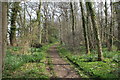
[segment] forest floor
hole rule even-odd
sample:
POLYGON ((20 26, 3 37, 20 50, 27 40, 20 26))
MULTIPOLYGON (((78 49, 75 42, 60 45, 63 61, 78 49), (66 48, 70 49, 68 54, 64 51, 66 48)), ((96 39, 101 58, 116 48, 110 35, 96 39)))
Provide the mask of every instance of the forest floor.
POLYGON ((48 49, 49 57, 47 57, 51 59, 51 64, 49 65, 52 65, 53 69, 53 73, 54 73, 53 77, 62 78, 80 78, 80 77, 72 66, 68 63, 61 57, 60 56, 57 51, 57 45, 53 45, 55 46, 50 47, 49 51, 48 49))
POLYGON ((30 48, 29 50, 29 54, 24 54, 19 51, 22 49, 21 47, 8 47, 6 52, 7 54, 5 58, 5 69, 2 75, 3 75, 3 78, 38 78, 45 79, 49 80, 49 78, 100 78, 98 79, 107 78, 118 78, 119 76, 120 68, 119 70, 119 65, 118 65, 120 61, 118 57, 119 54, 120 56, 120 52, 116 51, 112 51, 110 52, 105 49, 107 48, 102 48, 104 49, 103 52, 104 60, 102 61, 97 61, 97 54, 96 54, 93 52, 89 55, 84 54, 85 50, 83 46, 82 49, 81 47, 82 53, 76 54, 74 54, 65 48, 64 47, 64 46, 53 43, 55 44, 49 44, 45 45, 41 48, 30 48), (18 53, 19 52, 19 55, 18 53))

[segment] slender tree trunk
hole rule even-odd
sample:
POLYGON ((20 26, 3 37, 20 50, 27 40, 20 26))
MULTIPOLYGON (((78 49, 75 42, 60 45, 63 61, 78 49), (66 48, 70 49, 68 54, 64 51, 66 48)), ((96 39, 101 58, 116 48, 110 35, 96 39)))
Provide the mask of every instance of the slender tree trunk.
POLYGON ((24 20, 23 25, 24 29, 23 27, 24 31, 24 36, 27 36, 26 25, 26 5, 24 0, 24 20))
POLYGON ((91 18, 93 26, 95 36, 97 44, 97 46, 98 52, 97 50, 98 54, 98 61, 102 61, 103 59, 102 51, 102 47, 100 38, 99 29, 96 18, 96 15, 94 9, 92 7, 92 3, 90 2, 86 2, 87 7, 88 6, 90 13, 91 11, 90 15, 91 13, 91 18))
POLYGON ((62 37, 62 26, 60 21, 60 17, 59 20, 59 32, 60 42, 61 46, 63 44, 62 37))
POLYGON ((44 42, 46 42, 44 43, 48 42, 48 29, 47 31, 48 27, 47 23, 48 21, 47 20, 47 16, 46 16, 44 29, 45 31, 44 35, 45 34, 44 38, 45 37, 44 41, 45 40, 44 42))
MULTIPOLYGON (((72 46, 68 46, 71 44, 70 41, 68 37, 69 37, 69 30, 70 26, 69 28, 70 24, 69 26, 69 20, 68 11, 66 10, 64 10, 65 14, 65 18, 64 16, 65 20, 64 24, 65 28, 65 33, 66 41, 65 42, 68 48, 73 49, 73 48, 70 47, 72 46)), ((73 42, 71 43, 73 44, 73 42)), ((72 37, 73 37, 73 36, 72 35, 72 37)), ((74 46, 75 45, 73 45, 73 46, 74 46)))
MULTIPOLYGON (((75 41, 74 41, 74 38, 75 38, 75 30, 74 30, 74 23, 76 23, 74 22, 74 10, 73 10, 73 5, 72 2, 70 2, 70 8, 71 8, 71 17, 72 17, 72 38, 73 38, 73 49, 75 47, 75 41)), ((74 49, 73 50, 74 50, 74 49)))
POLYGON ((104 38, 106 46, 107 48, 108 46, 108 42, 109 44, 108 40, 108 36, 105 32, 109 31, 108 29, 107 31, 108 23, 108 19, 107 21, 108 17, 108 12, 107 1, 105 0, 105 27, 104 31, 105 29, 104 34, 104 38))
MULTIPOLYGON (((88 38, 90 35, 90 38, 89 38, 91 41, 90 49, 93 50, 91 49, 95 49, 96 45, 94 44, 96 44, 95 35, 93 30, 91 17, 90 15, 89 24, 89 32, 90 30, 88 38)), ((89 10, 88 9, 88 11, 89 11, 89 10)), ((87 11, 87 13, 88 13, 88 12, 87 11)))
POLYGON ((89 45, 90 51, 94 49, 94 44, 93 41, 94 43, 93 38, 94 37, 92 32, 94 31, 91 30, 91 26, 90 17, 87 12, 87 27, 88 35, 89 45))
MULTIPOLYGON (((90 54, 90 51, 88 38, 87 29, 85 17, 85 12, 84 11, 82 2, 80 2, 81 9, 82 17, 82 23, 84 35, 85 42, 86 50, 86 54, 90 54)), ((87 25, 88 25, 88 24, 87 23, 87 25)))
MULTIPOLYGON (((101 10, 100 15, 101 19, 100 20, 101 32, 101 42, 104 42, 104 38, 102 37, 104 37, 103 24, 103 10, 102 12, 103 7, 101 5, 100 12, 101 10)), ((103 5, 103 2, 100 3, 103 5)))
POLYGON ((111 19, 110 30, 109 43, 109 45, 108 50, 111 51, 112 51, 113 41, 113 36, 112 38, 113 34, 113 4, 111 0, 111 19), (111 35, 112 35, 112 36, 111 37, 111 35))
POLYGON ((41 32, 41 12, 40 14, 41 8, 41 1, 39 4, 39 8, 37 12, 37 16, 38 26, 38 39, 39 41, 37 42, 41 44, 41 35, 42 37, 41 32))
POLYGON ((44 24, 43 29, 44 27, 44 33, 43 37, 42 42, 47 43, 48 41, 48 12, 47 7, 48 9, 48 3, 45 7, 44 5, 44 17, 45 15, 44 22, 45 20, 44 24))

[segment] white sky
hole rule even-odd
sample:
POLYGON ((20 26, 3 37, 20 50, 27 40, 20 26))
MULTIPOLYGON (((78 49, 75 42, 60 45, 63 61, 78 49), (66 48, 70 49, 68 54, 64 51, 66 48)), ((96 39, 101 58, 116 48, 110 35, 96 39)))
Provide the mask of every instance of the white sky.
MULTIPOLYGON (((2 2, 17 2, 24 1, 37 2, 41 1, 42 2, 72 2, 70 1, 74 2, 83 1, 81 0, 0 0, 2 2)), ((91 2, 97 2, 106 1, 104 0, 86 0, 84 1, 91 2)), ((116 2, 120 1, 120 0, 113 0, 111 1, 116 2)), ((106 0, 108 1, 110 0, 106 0)))

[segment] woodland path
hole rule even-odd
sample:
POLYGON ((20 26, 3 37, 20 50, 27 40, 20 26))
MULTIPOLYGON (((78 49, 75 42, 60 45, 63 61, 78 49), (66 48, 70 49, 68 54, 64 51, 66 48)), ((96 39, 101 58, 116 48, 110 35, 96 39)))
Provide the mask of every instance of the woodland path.
POLYGON ((50 56, 49 59, 50 57, 52 62, 51 63, 53 66, 53 71, 55 75, 56 78, 80 78, 76 71, 71 67, 72 66, 60 57, 57 51, 57 45, 55 45, 51 47, 50 48, 48 51, 48 52, 50 56))

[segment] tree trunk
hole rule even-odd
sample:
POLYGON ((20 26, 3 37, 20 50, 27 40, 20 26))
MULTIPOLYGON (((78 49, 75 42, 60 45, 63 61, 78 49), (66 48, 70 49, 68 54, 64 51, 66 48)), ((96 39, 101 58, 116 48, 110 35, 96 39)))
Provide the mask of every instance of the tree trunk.
POLYGON ((2 52, 2 46, 3 48, 2 43, 3 45, 2 38, 2 2, 0 2, 0 79, 2 79, 2 64, 3 66, 2 61, 3 59, 2 54, 3 50, 2 52))
POLYGON ((0 32, 2 32, 1 34, 3 35, 1 35, 2 37, 1 36, 0 39, 2 38, 2 43, 1 41, 0 44, 2 44, 2 48, 0 48, 1 49, 2 49, 0 52, 2 52, 2 70, 4 70, 4 65, 5 51, 6 46, 7 32, 7 24, 8 26, 7 21, 7 4, 8 3, 4 2, 2 4, 2 31, 1 30, 0 32))
POLYGON ((100 15, 101 19, 100 20, 101 32, 100 30, 101 34, 101 43, 104 42, 104 37, 103 39, 104 35, 103 24, 104 24, 103 21, 104 23, 103 19, 104 21, 103 16, 103 10, 102 12, 103 9, 102 4, 103 6, 103 2, 99 3, 101 4, 100 12, 101 10, 100 15))
POLYGON ((48 22, 47 17, 46 15, 45 21, 44 25, 45 23, 44 30, 45 32, 44 35, 45 33, 44 38, 45 36, 44 42, 47 43, 48 41, 48 22))
POLYGON ((10 34, 10 42, 11 46, 15 46, 16 38, 16 23, 17 13, 19 10, 19 6, 18 8, 19 4, 20 3, 16 2, 14 4, 13 2, 13 7, 11 11, 12 11, 11 16, 11 21, 10 34))
POLYGON ((98 61, 102 61, 103 59, 102 51, 102 47, 100 37, 99 30, 96 18, 96 15, 94 9, 92 7, 92 3, 90 2, 86 2, 87 7, 88 6, 90 13, 91 11, 90 15, 91 13, 91 18, 93 26, 93 28, 96 40, 97 44, 97 46, 98 52, 97 50, 98 54, 98 61))
POLYGON ((43 28, 44 30, 42 42, 45 43, 49 42, 48 41, 48 9, 47 11, 48 7, 48 5, 47 3, 44 7, 44 12, 43 12, 45 17, 44 20, 44 24, 43 28))
POLYGON ((74 23, 75 23, 74 20, 74 14, 73 5, 71 1, 70 4, 71 11, 72 23, 72 32, 73 44, 73 51, 75 47, 75 41, 74 40, 75 36, 74 23))
POLYGON ((62 26, 60 21, 60 17, 59 19, 59 35, 60 39, 59 37, 60 41, 61 46, 63 44, 62 37, 62 26))
MULTIPOLYGON (((85 18, 85 12, 84 11, 82 2, 80 2, 81 9, 82 17, 82 23, 84 35, 85 44, 86 48, 86 54, 90 54, 89 42, 88 39, 87 28, 85 18)), ((88 24, 87 23, 87 25, 88 25, 88 24)))
POLYGON ((116 14, 118 25, 118 38, 119 42, 118 40, 117 50, 120 51, 120 13, 119 15, 120 11, 120 1, 115 3, 116 5, 115 6, 116 10, 116 14))
POLYGON ((106 47, 108 47, 108 42, 109 44, 108 37, 108 36, 105 32, 109 31, 108 29, 107 31, 108 25, 108 19, 107 21, 108 17, 108 12, 107 1, 105 0, 105 27, 104 31, 105 29, 104 34, 104 38, 106 47))
POLYGON ((112 37, 113 35, 113 5, 112 0, 111 3, 111 20, 110 29, 110 33, 111 37, 110 35, 109 38, 109 45, 108 50, 111 51, 112 51, 113 41, 113 37, 112 37))
POLYGON ((39 4, 39 8, 37 12, 37 16, 38 26, 38 43, 42 44, 41 43, 41 35, 42 37, 41 32, 41 12, 40 14, 41 8, 41 1, 39 4))

